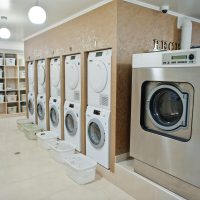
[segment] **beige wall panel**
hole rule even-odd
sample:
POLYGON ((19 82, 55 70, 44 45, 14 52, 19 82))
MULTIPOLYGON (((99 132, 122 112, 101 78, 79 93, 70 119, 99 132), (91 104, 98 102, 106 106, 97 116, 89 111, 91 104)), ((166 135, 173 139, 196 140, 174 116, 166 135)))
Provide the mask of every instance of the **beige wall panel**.
POLYGON ((196 45, 200 46, 200 24, 195 22, 193 22, 193 26, 192 39, 192 45, 196 45))

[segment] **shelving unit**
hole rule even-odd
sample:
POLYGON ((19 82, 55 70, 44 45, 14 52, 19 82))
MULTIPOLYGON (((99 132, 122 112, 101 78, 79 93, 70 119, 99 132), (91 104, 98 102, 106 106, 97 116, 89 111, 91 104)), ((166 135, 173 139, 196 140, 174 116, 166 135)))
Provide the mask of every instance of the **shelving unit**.
POLYGON ((26 94, 26 83, 25 72, 24 55, 21 53, 9 53, 1 52, 0 55, 0 116, 5 115, 10 115, 17 116, 17 114, 25 114, 25 110, 26 102, 23 98, 23 101, 21 96, 26 94), (15 112, 9 113, 9 109, 15 110, 16 107, 16 114, 15 112), (2 97, 3 94, 3 99, 2 97))

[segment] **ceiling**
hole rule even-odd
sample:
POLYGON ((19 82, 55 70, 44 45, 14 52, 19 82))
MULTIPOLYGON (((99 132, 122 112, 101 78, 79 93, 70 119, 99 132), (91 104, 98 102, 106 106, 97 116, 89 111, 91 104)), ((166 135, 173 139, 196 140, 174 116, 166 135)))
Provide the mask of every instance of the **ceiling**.
POLYGON ((104 2, 106 0, 40 0, 38 4, 45 9, 47 13, 47 19, 44 25, 35 25, 30 22, 27 15, 30 8, 36 4, 37 0, 0 0, 0 16, 5 16, 9 19, 5 22, 0 21, 0 27, 4 25, 11 30, 11 36, 10 41, 23 41, 23 39, 54 24, 59 22, 65 19, 94 5, 98 3, 104 2))
MULTIPOLYGON (((4 25, 10 29, 12 35, 9 41, 22 41, 26 38, 63 20, 82 11, 98 4, 109 2, 109 0, 39 0, 39 4, 46 10, 47 14, 47 21, 42 25, 35 25, 31 23, 28 19, 27 14, 29 9, 34 5, 35 5, 37 0, 0 0, 0 16, 7 16, 8 18, 7 22, 0 21, 0 27, 4 26, 4 25)), ((170 11, 172 11, 198 19, 200 22, 200 0, 138 0, 126 0, 133 3, 147 3, 152 5, 158 8, 164 4, 168 4, 170 7, 170 11)), ((0 42, 2 41, 0 38, 0 42)))
POLYGON ((163 5, 169 5, 170 9, 170 11, 179 13, 180 14, 185 15, 194 18, 196 18, 199 22, 200 18, 200 0, 126 0, 133 3, 141 4, 138 2, 143 2, 149 4, 160 8, 163 5))

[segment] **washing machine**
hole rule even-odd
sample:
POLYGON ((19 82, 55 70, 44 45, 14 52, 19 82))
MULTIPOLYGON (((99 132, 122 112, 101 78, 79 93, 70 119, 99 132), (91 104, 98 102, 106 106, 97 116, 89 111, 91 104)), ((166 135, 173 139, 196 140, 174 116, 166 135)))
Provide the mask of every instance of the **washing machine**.
POLYGON ((37 110, 38 124, 39 128, 44 129, 42 130, 47 130, 46 119, 47 114, 46 111, 46 96, 44 95, 38 95, 37 98, 37 110))
POLYGON ((113 50, 109 49, 107 50, 92 52, 90 52, 88 58, 88 105, 91 106, 110 109, 111 99, 111 63, 112 51, 113 50))
POLYGON ((46 93, 46 71, 45 60, 39 60, 37 64, 38 81, 38 94, 41 94, 42 95, 46 93))
POLYGON ((51 97, 60 97, 60 58, 52 58, 50 62, 50 85, 51 97))
POLYGON ((80 63, 81 55, 79 54, 75 55, 66 56, 65 63, 65 79, 66 77, 65 84, 65 93, 66 97, 64 98, 68 101, 70 101, 80 103, 81 99, 81 65, 80 63))
POLYGON ((200 117, 200 80, 199 76, 200 72, 200 49, 193 49, 189 50, 180 50, 176 51, 139 54, 133 55, 133 71, 132 94, 131 140, 130 145, 130 154, 134 158, 134 170, 187 199, 200 199, 200 159, 199 155, 200 149, 200 125, 199 121, 200 117))
POLYGON ((66 101, 64 107, 64 139, 79 152, 81 151, 81 105, 78 103, 70 102, 66 101))
POLYGON ((34 61, 30 61, 28 64, 28 78, 29 88, 29 92, 35 93, 34 92, 34 61))
POLYGON ((108 109, 104 109, 87 106, 86 117, 86 155, 90 157, 100 164, 101 165, 106 168, 109 169, 109 156, 110 136, 110 112, 108 109))
POLYGON ((56 136, 61 139, 61 110, 60 112, 61 102, 60 97, 54 98, 55 97, 51 97, 49 102, 49 106, 50 122, 50 131, 52 131, 55 135, 56 136))
POLYGON ((30 92, 28 94, 28 113, 29 121, 35 124, 36 123, 35 116, 35 102, 34 93, 30 92))

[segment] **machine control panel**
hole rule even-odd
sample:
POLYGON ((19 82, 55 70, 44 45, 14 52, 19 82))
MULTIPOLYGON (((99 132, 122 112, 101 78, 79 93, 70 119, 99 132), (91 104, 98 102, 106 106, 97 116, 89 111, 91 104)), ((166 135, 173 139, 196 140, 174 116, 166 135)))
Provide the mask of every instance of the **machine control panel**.
POLYGON ((195 64, 196 62, 197 52, 195 51, 189 51, 187 52, 177 52, 167 53, 163 53, 162 58, 162 64, 165 65, 173 65, 190 64, 195 64))

